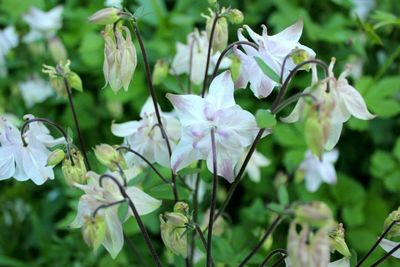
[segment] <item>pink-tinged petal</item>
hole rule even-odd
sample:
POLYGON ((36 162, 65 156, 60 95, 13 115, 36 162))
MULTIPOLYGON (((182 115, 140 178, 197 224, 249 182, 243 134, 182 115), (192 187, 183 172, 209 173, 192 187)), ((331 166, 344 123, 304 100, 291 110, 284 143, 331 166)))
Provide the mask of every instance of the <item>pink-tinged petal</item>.
POLYGON ((227 108, 235 105, 234 94, 234 86, 231 75, 230 71, 225 71, 217 76, 210 84, 209 92, 206 98, 209 102, 213 104, 215 109, 227 108))
POLYGON ((330 127, 329 134, 326 141, 324 145, 324 148, 329 151, 333 149, 339 140, 343 125, 342 123, 338 123, 336 124, 332 124, 330 127))
POLYGON ((251 38, 255 43, 260 44, 263 40, 263 36, 260 35, 254 32, 248 25, 244 25, 243 27, 245 28, 251 38))
MULTIPOLYGON (((400 244, 399 242, 395 242, 387 239, 382 239, 382 240, 379 244, 382 248, 383 249, 387 252, 391 251, 394 248, 400 244)), ((396 258, 400 259, 400 250, 396 250, 391 256, 395 257, 396 258)))
POLYGON ((303 98, 300 98, 296 104, 294 108, 290 114, 286 117, 281 117, 280 120, 285 123, 294 123, 298 121, 299 121, 303 114, 305 105, 303 98))
MULTIPOLYGON (((241 46, 245 52, 248 56, 252 56, 256 54, 257 54, 257 50, 252 47, 248 45, 241 45, 241 46)), ((241 41, 248 41, 248 39, 243 36, 243 29, 241 28, 239 28, 237 32, 238 36, 238 40, 241 41)), ((235 52, 235 49, 238 50, 235 46, 234 48, 233 48, 235 52)))
POLYGON ((340 90, 340 96, 349 112, 354 116, 357 118, 364 120, 369 120, 375 118, 375 116, 371 114, 368 110, 364 100, 359 92, 353 87, 347 84, 347 80, 338 90, 340 90))
POLYGON ((112 123, 111 127, 111 131, 115 136, 122 137, 126 137, 131 135, 137 132, 138 128, 140 125, 141 124, 137 121, 129 121, 127 122, 118 124, 113 122, 112 123))
POLYGON ((196 161, 201 159, 205 159, 198 150, 194 149, 193 145, 193 141, 189 137, 183 136, 181 140, 173 151, 172 153, 171 160, 171 165, 172 169, 175 173, 191 164, 192 163, 196 161))
MULTIPOLYGON (((145 215, 150 213, 157 209, 161 206, 161 201, 156 199, 145 193, 138 188, 133 186, 126 188, 126 191, 128 195, 134 204, 140 216, 141 215, 145 215)), ((132 215, 133 215, 132 211, 130 211, 132 215)))
POLYGON ((285 41, 297 42, 299 41, 302 34, 303 26, 303 20, 300 20, 288 27, 279 33, 272 36, 270 37, 273 38, 279 39, 285 41))
POLYGON ((13 154, 12 147, 0 147, 0 180, 8 179, 9 178, 13 177, 14 173, 15 173, 15 159, 13 154))
MULTIPOLYGON (((155 111, 153 102, 151 97, 148 97, 148 98, 142 108, 140 113, 140 117, 142 118, 146 116, 148 116, 154 113, 155 111)), ((161 109, 159 105, 158 104, 158 108, 160 111, 161 113, 161 109)))
MULTIPOLYGON (((217 144, 216 150, 217 158, 217 174, 222 177, 226 179, 229 183, 233 183, 235 176, 234 169, 236 164, 238 163, 239 159, 243 152, 244 148, 237 147, 237 148, 228 147, 217 144)), ((213 172, 213 157, 212 153, 210 148, 210 150, 209 154, 207 158, 207 167, 210 172, 213 172)), ((210 142, 210 147, 211 149, 211 141, 210 142)))
POLYGON ((104 214, 105 221, 106 225, 106 233, 105 238, 102 243, 103 245, 110 254, 113 259, 115 259, 121 250, 123 246, 124 241, 123 234, 122 225, 119 219, 115 207, 105 209, 104 214))
POLYGON ((24 170, 28 177, 37 185, 41 185, 48 179, 54 179, 54 173, 52 167, 46 167, 47 163, 47 154, 42 151, 28 146, 24 148, 22 154, 22 158, 23 162, 22 162, 24 170))
POLYGON ((189 125, 194 122, 203 121, 204 119, 203 113, 205 100, 199 96, 195 95, 181 95, 167 94, 166 96, 170 101, 173 105, 176 111, 182 126, 189 125))

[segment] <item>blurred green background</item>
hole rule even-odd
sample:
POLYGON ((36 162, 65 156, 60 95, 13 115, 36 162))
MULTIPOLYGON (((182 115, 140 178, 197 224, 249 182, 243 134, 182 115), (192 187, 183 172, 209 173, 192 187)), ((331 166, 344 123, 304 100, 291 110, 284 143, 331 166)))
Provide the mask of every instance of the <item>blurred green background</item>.
MULTIPOLYGON (((244 178, 227 210, 229 214, 224 234, 216 238, 215 259, 229 266, 235 266, 256 242, 270 220, 271 214, 264 205, 277 199, 273 181, 278 171, 287 172, 290 181, 288 188, 291 200, 323 200, 331 206, 338 221, 344 223, 348 245, 360 255, 364 255, 382 231, 383 221, 390 212, 398 207, 400 198, 400 2, 396 0, 319 0, 248 0, 244 1, 221 1, 221 5, 239 8, 245 15, 245 23, 260 33, 262 24, 266 24, 272 35, 302 18, 305 24, 301 43, 313 48, 319 58, 328 62, 332 56, 337 57, 336 74, 348 63, 353 64, 356 74, 351 79, 356 88, 362 93, 370 110, 379 117, 371 121, 361 121, 353 118, 346 124, 338 145, 340 156, 336 165, 339 181, 335 186, 322 185, 316 193, 307 193, 304 183, 293 178, 295 170, 302 160, 306 149, 300 129, 294 125, 278 125, 273 135, 262 140, 258 150, 269 158, 273 164, 263 169, 260 185, 244 178), (364 10, 368 3, 372 3, 372 10, 364 10)), ((39 187, 30 182, 17 182, 11 179, 0 182, 0 266, 151 266, 150 256, 132 218, 123 225, 130 242, 114 262, 102 247, 94 254, 84 243, 80 231, 67 229, 74 216, 80 191, 68 188, 57 168, 57 178, 39 187)), ((20 17, 31 5, 47 11, 60 3, 64 5, 63 26, 58 35, 65 45, 72 63, 71 69, 79 74, 83 81, 84 93, 74 92, 74 97, 87 148, 100 143, 119 144, 122 140, 111 135, 110 126, 113 120, 120 122, 139 118, 139 112, 148 95, 143 68, 142 57, 138 53, 138 65, 128 93, 122 90, 115 95, 109 87, 103 89, 104 79, 102 71, 103 57, 103 40, 100 33, 101 27, 89 24, 86 18, 105 5, 103 0, 70 0, 66 1, 44 0, 0 0, 0 29, 13 24, 21 37, 30 29, 20 17)), ((152 65, 158 59, 173 60, 176 41, 186 42, 186 35, 196 27, 203 30, 205 20, 200 15, 207 12, 208 1, 176 0, 137 0, 123 3, 138 17, 146 47, 152 65)), ((41 64, 55 65, 48 55, 21 43, 7 55, 8 76, 0 78, 0 113, 11 113, 21 117, 27 113, 51 119, 64 127, 74 127, 66 99, 53 97, 28 109, 21 98, 18 83, 33 74, 41 75, 41 64)), ((158 215, 161 211, 143 217, 149 230, 164 261, 176 266, 183 265, 182 261, 166 252, 160 240, 158 215)), ((239 90, 235 97, 242 107, 254 112, 259 108, 267 108, 271 101, 257 101, 249 90, 239 90)), ((171 110, 171 105, 163 98, 166 92, 177 91, 177 80, 172 75, 156 87, 162 110, 171 110)), ((284 222, 273 236, 273 247, 285 247, 287 226, 284 222)), ((291 92, 302 91, 309 83, 309 75, 302 73, 291 83, 291 92)), ((256 265, 267 253, 267 244, 252 260, 256 265)), ((221 181, 220 204, 228 187, 227 183, 221 181)), ((366 264, 384 255, 379 247, 366 264)), ((236 26, 230 25, 230 41, 236 40, 236 26)), ((392 259, 381 266, 395 266, 400 263, 392 259)), ((173 203, 166 199, 163 209, 170 209, 173 203)), ((208 193, 202 207, 204 211, 208 204, 208 193)), ((209 180, 211 174, 205 174, 202 179, 209 180)))

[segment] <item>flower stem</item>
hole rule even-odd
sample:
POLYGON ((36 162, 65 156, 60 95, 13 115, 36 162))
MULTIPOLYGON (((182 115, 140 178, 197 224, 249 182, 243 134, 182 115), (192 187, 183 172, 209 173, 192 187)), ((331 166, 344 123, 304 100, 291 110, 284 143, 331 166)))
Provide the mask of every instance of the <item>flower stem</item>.
POLYGON ((66 90, 68 97, 69 105, 72 113, 75 126, 78 136, 80 147, 81 150, 83 155, 86 166, 88 170, 91 170, 90 164, 87 157, 83 136, 80 127, 79 122, 75 108, 73 100, 72 93, 70 87, 66 78, 63 78, 65 90, 66 90))
MULTIPOLYGON (((198 210, 199 206, 198 199, 198 194, 200 182, 200 171, 199 171, 196 176, 195 185, 193 194, 192 199, 193 197, 193 220, 196 225, 198 222, 198 210)), ((194 259, 195 241, 195 233, 192 234, 191 244, 190 255, 190 260, 192 264, 194 259)), ((197 169, 201 169, 202 161, 198 161, 197 164, 197 169)))
POLYGON ((247 165, 250 160, 251 157, 255 150, 257 145, 263 134, 265 130, 266 129, 260 129, 252 144, 250 149, 247 154, 245 159, 228 192, 228 194, 224 202, 220 208, 219 209, 217 213, 214 217, 214 222, 216 221, 219 216, 223 213, 231 199, 237 187, 240 182, 243 175, 246 169, 247 165))
POLYGON ((121 194, 124 199, 128 201, 128 204, 133 213, 137 223, 140 229, 145 240, 147 246, 157 267, 161 267, 162 266, 161 262, 153 245, 146 229, 134 204, 126 192, 124 188, 120 183, 114 176, 107 174, 103 174, 99 179, 99 184, 102 188, 103 184, 103 180, 107 178, 113 181, 118 187, 121 194))
POLYGON ((239 267, 243 267, 251 258, 262 246, 267 239, 273 232, 280 223, 282 220, 282 219, 281 215, 278 215, 271 225, 269 227, 266 232, 262 238, 253 249, 245 258, 239 265, 239 267))
MULTIPOLYGON (((157 119, 158 125, 163 134, 164 139, 165 139, 169 154, 169 157, 171 157, 172 151, 169 139, 163 125, 160 112, 158 105, 157 97, 155 91, 152 81, 150 67, 148 60, 147 55, 141 35, 137 23, 133 23, 130 19, 130 22, 133 28, 139 44, 143 58, 145 69, 147 85, 152 99, 157 119)), ((176 176, 171 170, 174 198, 176 204, 179 200, 178 192, 176 186, 176 176)))
POLYGON ((379 238, 370 249, 361 259, 356 265, 356 267, 357 267, 361 266, 364 261, 369 257, 379 244, 382 240, 387 234, 396 224, 400 223, 400 220, 395 220, 388 226, 379 238))
MULTIPOLYGON (((207 250, 207 242, 205 238, 201 229, 197 223, 193 224, 195 225, 195 229, 200 238, 201 241, 205 249, 207 250)), ((213 267, 214 265, 214 263, 212 259, 211 258, 211 263, 213 267)))
POLYGON ((215 139, 214 128, 212 128, 211 131, 211 144, 212 148, 213 170, 213 178, 212 191, 211 198, 210 211, 208 228, 207 239, 207 252, 206 257, 207 261, 207 267, 211 267, 212 265, 212 235, 214 219, 214 215, 216 204, 216 199, 218 183, 217 166, 217 155, 215 139))
POLYGON ((278 254, 280 254, 286 257, 287 253, 287 251, 283 249, 276 249, 274 250, 270 253, 268 254, 264 260, 260 265, 260 267, 264 267, 272 257, 278 254))
POLYGON ((318 101, 315 96, 314 96, 310 93, 305 93, 301 92, 296 94, 295 94, 284 100, 278 105, 273 110, 272 108, 271 113, 275 114, 279 112, 286 107, 291 104, 297 101, 302 97, 311 97, 315 103, 316 102, 318 101))
POLYGON ((212 45, 214 37, 216 26, 217 22, 220 17, 217 13, 214 18, 210 34, 208 48, 206 64, 205 70, 203 83, 203 87, 201 93, 201 97, 204 97, 205 95, 206 90, 208 81, 207 81, 209 65, 210 65, 211 55, 212 45))

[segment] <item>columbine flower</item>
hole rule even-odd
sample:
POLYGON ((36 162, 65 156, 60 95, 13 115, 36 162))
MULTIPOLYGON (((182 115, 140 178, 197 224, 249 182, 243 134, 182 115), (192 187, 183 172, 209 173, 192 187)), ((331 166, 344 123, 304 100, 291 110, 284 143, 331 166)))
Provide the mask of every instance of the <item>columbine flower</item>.
POLYGON ((128 28, 124 26, 116 27, 114 33, 113 25, 107 25, 106 29, 103 33, 103 37, 105 41, 104 54, 104 63, 103 68, 106 84, 108 83, 114 92, 119 91, 123 86, 125 91, 129 89, 129 85, 137 65, 137 59, 136 50, 131 38, 131 34, 128 28), (123 32, 125 33, 125 37, 123 36, 123 32))
POLYGON ((210 171, 213 171, 211 139, 211 129, 214 129, 217 154, 218 175, 222 176, 230 182, 234 180, 234 167, 237 163, 245 148, 252 143, 258 131, 256 120, 252 114, 244 110, 236 104, 233 95, 234 87, 230 72, 226 71, 215 78, 211 83, 209 93, 205 98, 195 95, 176 95, 168 94, 167 97, 172 103, 176 110, 182 126, 180 142, 172 153, 171 163, 173 171, 176 172, 187 166, 193 162, 202 159, 207 160, 207 166, 210 171))
MULTIPOLYGON (((270 164, 270 160, 267 158, 262 154, 257 151, 254 151, 247 165, 246 170, 247 173, 249 177, 252 181, 256 183, 260 182, 261 178, 261 173, 260 168, 268 166, 270 164)), ((235 170, 236 174, 238 172, 244 161, 249 150, 246 150, 241 157, 239 163, 236 165, 235 170)))
MULTIPOLYGON (((196 28, 196 30, 188 35, 186 45, 178 42, 176 45, 177 52, 175 56, 171 65, 171 70, 172 74, 177 75, 185 73, 186 74, 190 74, 190 81, 197 85, 201 84, 204 78, 206 63, 208 50, 209 40, 205 31, 199 32, 196 28), (192 59, 191 72, 190 69, 190 60, 191 48, 192 50, 192 59)), ((207 73, 211 75, 214 70, 216 62, 221 53, 212 50, 211 56, 212 55, 209 68, 207 73)), ((221 63, 220 68, 222 69, 227 68, 231 65, 231 60, 227 58, 224 58, 221 63)))
POLYGON ((44 183, 48 179, 54 179, 53 167, 47 166, 47 161, 50 151, 46 148, 62 141, 55 139, 50 135, 48 130, 42 123, 38 122, 31 123, 28 130, 25 134, 26 146, 23 144, 20 131, 3 117, 0 120, 0 180, 7 179, 13 177, 19 181, 25 181, 31 179, 35 184, 40 185, 44 183))
POLYGON ((36 76, 34 76, 34 77, 23 82, 19 83, 20 90, 23 100, 24 100, 27 107, 30 108, 36 104, 41 103, 54 94, 54 92, 52 88, 49 83, 42 79, 36 76))
POLYGON ((7 72, 5 57, 11 49, 17 46, 18 44, 18 36, 13 26, 9 26, 4 29, 0 31, 0 77, 6 76, 7 72))
MULTIPOLYGON (((258 50, 246 45, 242 46, 245 52, 245 53, 235 48, 234 51, 241 61, 240 74, 235 84, 236 88, 245 88, 249 82, 250 84, 250 88, 257 98, 262 98, 266 97, 270 94, 277 83, 263 73, 256 62, 255 57, 261 58, 275 73, 280 74, 283 62, 286 56, 288 55, 296 49, 301 49, 305 51, 310 59, 311 58, 315 57, 315 52, 309 48, 300 44, 299 40, 302 34, 303 24, 302 20, 297 22, 276 35, 268 36, 267 29, 263 24, 263 31, 262 35, 258 35, 246 25, 244 27, 247 31, 253 41, 259 46, 258 50)), ((292 58, 289 58, 285 64, 284 77, 296 66, 292 58)), ((241 41, 249 41, 242 35, 242 29, 238 29, 238 39, 241 41)))
MULTIPOLYGON (((319 119, 323 125, 324 137, 324 149, 331 150, 336 145, 339 139, 343 125, 343 123, 350 119, 351 115, 359 119, 366 120, 373 119, 375 116, 370 113, 360 93, 353 87, 349 84, 346 78, 349 74, 351 69, 348 65, 346 70, 340 74, 339 78, 335 78, 333 72, 333 68, 335 61, 333 57, 329 67, 329 75, 328 80, 330 83, 330 91, 327 92, 326 82, 317 82, 315 67, 313 67, 313 79, 312 86, 304 91, 310 93, 311 92, 317 100, 317 102, 313 104, 318 113, 319 119)), ((285 122, 292 123, 297 121, 304 117, 304 111, 307 103, 302 99, 300 99, 291 114, 282 120, 285 122)))
POLYGON ((338 157, 338 150, 332 150, 334 151, 327 152, 322 155, 322 161, 316 156, 309 151, 306 152, 304 161, 300 165, 299 169, 304 172, 307 191, 314 192, 318 189, 322 182, 325 182, 329 184, 336 184, 336 172, 333 165, 336 161, 338 157))
MULTIPOLYGON (((73 228, 78 228, 85 227, 85 222, 88 222, 93 216, 95 211, 99 206, 116 202, 124 199, 115 183, 106 177, 103 181, 103 187, 100 187, 99 182, 100 176, 93 172, 88 172, 87 176, 89 177, 87 185, 74 184, 86 193, 79 200, 77 215, 75 219, 70 226, 73 228)), ((101 243, 111 255, 114 259, 123 247, 124 238, 123 237, 122 223, 119 219, 118 214, 118 207, 121 205, 114 205, 112 206, 98 210, 97 215, 104 217, 105 227, 105 233, 104 238, 101 243)), ((139 215, 145 215, 155 210, 161 205, 161 201, 155 199, 142 191, 138 188, 133 186, 128 186, 125 190, 137 209, 139 215)), ((115 177, 122 185, 123 183, 121 176, 117 173, 110 174, 115 177)), ((138 173, 134 171, 128 178, 132 178, 138 173)), ((130 211, 129 215, 133 215, 132 211, 130 211)))
POLYGON ((22 39, 27 43, 31 43, 36 41, 45 39, 46 40, 51 38, 55 36, 56 32, 62 27, 62 20, 63 6, 57 6, 50 11, 46 12, 32 6, 29 12, 23 15, 23 20, 30 25, 30 32, 22 39))
MULTIPOLYGON (((166 142, 163 137, 160 129, 157 125, 158 123, 152 99, 148 98, 140 113, 141 119, 140 121, 130 121, 120 124, 112 123, 111 130, 114 135, 125 138, 125 142, 134 150, 142 155, 152 163, 156 162, 163 166, 168 167, 170 166, 170 160, 166 142)), ((172 114, 166 113, 162 113, 161 116, 163 121, 163 125, 172 147, 173 148, 179 139, 180 133, 180 126, 179 122, 172 114)), ((144 162, 136 156, 129 152, 127 156, 133 157, 134 163, 145 166, 144 162)))

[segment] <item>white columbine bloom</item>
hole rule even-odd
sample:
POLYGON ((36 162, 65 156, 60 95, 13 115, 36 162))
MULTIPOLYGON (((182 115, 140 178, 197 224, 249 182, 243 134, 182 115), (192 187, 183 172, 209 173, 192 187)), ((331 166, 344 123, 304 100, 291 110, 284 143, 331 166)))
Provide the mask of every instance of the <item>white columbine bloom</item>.
POLYGON ((47 12, 41 10, 35 7, 31 7, 28 13, 27 13, 22 16, 24 21, 30 26, 30 32, 22 39, 27 43, 31 43, 40 40, 47 40, 55 36, 57 32, 62 26, 62 20, 63 6, 60 5, 55 7, 51 10, 47 12))
MULTIPOLYGON (((157 125, 158 123, 152 99, 148 98, 140 113, 141 120, 137 121, 130 121, 120 124, 112 123, 111 130, 114 135, 125 138, 124 142, 128 145, 135 151, 139 153, 152 163, 156 162, 165 167, 170 167, 170 160, 166 142, 163 137, 160 129, 157 125)), ((180 136, 180 123, 172 114, 161 112, 159 107, 164 128, 168 137, 172 148, 174 148, 180 136)), ((135 163, 145 167, 145 163, 141 159, 129 152, 126 155, 132 158, 135 163)))
MULTIPOLYGON (((19 181, 25 181, 31 179, 35 184, 40 185, 44 183, 48 179, 54 179, 53 167, 46 166, 48 156, 51 152, 46 148, 57 144, 64 142, 59 139, 55 139, 50 135, 48 130, 42 123, 38 122, 31 123, 29 126, 29 130, 24 134, 27 146, 23 144, 20 131, 3 117, 0 120, 0 180, 8 179, 12 177, 19 181)), ((34 116, 31 115, 26 115, 30 118, 34 116)))
POLYGON ((181 135, 181 139, 172 154, 171 163, 173 171, 176 172, 184 168, 193 162, 200 159, 207 160, 207 167, 211 172, 213 169, 213 161, 211 141, 211 130, 214 129, 217 155, 217 160, 218 174, 232 183, 234 179, 234 167, 245 150, 253 141, 259 129, 254 116, 236 104, 233 96, 234 92, 234 87, 230 72, 226 71, 215 78, 210 85, 209 93, 205 98, 195 95, 179 95, 167 94, 167 98, 171 101, 176 110, 182 126, 181 135))
MULTIPOLYGON (((340 74, 339 78, 335 78, 333 71, 335 60, 333 57, 329 67, 329 76, 327 80, 330 82, 330 91, 327 93, 326 81, 321 81, 314 89, 308 88, 304 92, 311 92, 318 102, 313 104, 318 106, 319 116, 324 125, 325 145, 325 149, 330 150, 336 145, 339 139, 343 125, 343 123, 350 119, 351 115, 359 119, 366 120, 373 119, 375 116, 371 114, 368 110, 364 100, 360 93, 352 86, 348 82, 346 78, 350 73, 351 67, 347 66, 346 70, 340 74)), ((304 117, 304 111, 307 103, 302 99, 300 99, 289 116, 283 119, 284 122, 293 123, 304 117)), ((313 84, 314 86, 317 82, 315 67, 313 67, 313 84)))
POLYGON ((27 107, 30 108, 36 104, 41 103, 54 94, 54 91, 48 82, 36 76, 34 76, 34 77, 23 82, 19 83, 19 86, 22 97, 27 107))
POLYGON ((8 53, 10 50, 18 45, 18 36, 13 26, 9 26, 4 29, 0 31, 0 77, 6 76, 7 72, 6 64, 6 60, 5 58, 8 53))
MULTIPOLYGON (((99 183, 100 177, 101 176, 93 172, 88 172, 87 175, 89 177, 87 185, 74 184, 86 193, 79 200, 77 215, 75 219, 70 226, 73 228, 78 228, 83 227, 86 221, 93 216, 95 211, 99 206, 108 204, 119 201, 124 199, 119 190, 117 185, 109 178, 105 178, 102 182, 102 188, 99 183)), ((104 217, 105 225, 105 236, 101 243, 114 259, 122 249, 124 241, 122 223, 118 216, 118 208, 120 204, 105 208, 101 209, 96 213, 100 216, 104 217)), ((150 196, 135 186, 129 186, 124 189, 140 215, 144 215, 152 212, 158 208, 162 202, 150 196)), ((118 173, 111 173, 111 175, 123 185, 123 181, 121 177, 118 173)), ((129 178, 136 176, 137 173, 133 173, 129 178)), ((133 216, 131 209, 129 214, 133 216)))
MULTIPOLYGON (((188 35, 187 40, 187 44, 183 44, 179 42, 176 44, 176 48, 177 52, 175 56, 171 65, 171 70, 173 75, 178 75, 183 73, 187 74, 191 73, 190 79, 194 84, 198 85, 202 83, 204 78, 208 49, 209 42, 206 31, 199 32, 196 28, 196 30, 188 35), (192 50, 192 68, 190 73, 190 60, 191 48, 192 50)), ((215 65, 221 53, 217 51, 211 51, 211 58, 209 67, 208 72, 210 75, 214 71, 215 65)), ((227 68, 231 65, 231 60, 225 57, 222 61, 220 65, 221 69, 227 68)))
MULTIPOLYGON (((285 29, 281 32, 275 35, 269 36, 265 25, 263 25, 263 31, 262 35, 259 35, 246 25, 244 27, 255 44, 259 45, 259 49, 257 50, 247 45, 243 45, 244 53, 238 49, 234 49, 234 53, 238 56, 241 62, 240 73, 235 85, 236 88, 245 88, 249 82, 250 84, 250 88, 256 97, 261 98, 267 97, 272 91, 277 84, 277 83, 263 73, 256 62, 255 57, 261 58, 276 74, 280 75, 283 62, 286 56, 296 49, 303 49, 307 54, 308 58, 315 58, 315 52, 311 49, 299 43, 303 28, 303 21, 298 21, 298 22, 285 29)), ((296 67, 291 57, 285 62, 284 78, 288 75, 289 71, 296 67)), ((238 29, 238 39, 241 41, 248 41, 242 34, 243 29, 238 29)))
MULTIPOLYGON (((261 178, 261 172, 260 168, 268 166, 270 164, 270 160, 267 158, 262 154, 257 151, 254 151, 246 167, 246 172, 251 180, 256 183, 260 182, 261 178)), ((241 157, 239 163, 236 165, 235 170, 236 174, 240 169, 240 168, 244 162, 247 154, 249 150, 246 150, 241 157)))
POLYGON ((336 172, 334 168, 334 164, 338 157, 338 150, 332 150, 334 151, 327 152, 322 155, 322 161, 310 151, 306 151, 305 157, 303 161, 300 165, 299 169, 303 171, 305 175, 305 181, 307 190, 311 192, 315 192, 323 182, 330 184, 335 184, 337 179, 336 172))

